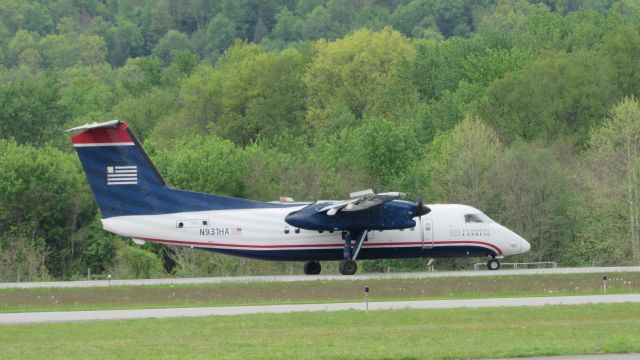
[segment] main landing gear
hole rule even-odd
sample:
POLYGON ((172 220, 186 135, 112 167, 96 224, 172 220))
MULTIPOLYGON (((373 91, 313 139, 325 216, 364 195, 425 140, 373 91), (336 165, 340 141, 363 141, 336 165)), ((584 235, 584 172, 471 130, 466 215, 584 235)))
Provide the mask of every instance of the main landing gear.
POLYGON ((357 269, 357 265, 355 261, 350 259, 344 259, 340 261, 339 268, 340 273, 344 275, 352 275, 356 273, 357 269))
POLYGON ((490 270, 499 270, 501 265, 499 260, 495 258, 491 258, 487 263, 487 268, 490 270))
POLYGON ((367 231, 360 230, 362 231, 342 231, 342 238, 344 242, 343 260, 340 261, 339 268, 340 273, 344 275, 352 275, 356 273, 357 269, 357 265, 355 261, 361 249, 364 242, 367 238, 367 231), (352 246, 352 237, 355 242, 352 246))
POLYGON ((304 273, 307 275, 316 275, 320 274, 321 270, 321 267, 320 262, 316 261, 309 261, 304 263, 304 273))
MULTIPOLYGON (((344 247, 343 260, 340 261, 339 268, 340 273, 344 275, 354 275, 357 271, 357 267, 356 260, 358 255, 367 236, 367 231, 356 231, 352 232, 346 231, 342 231, 342 238, 344 242, 344 247), (352 245, 352 236, 356 242, 352 245)), ((304 265, 304 273, 307 275, 318 275, 321 271, 321 264, 317 261, 307 261, 304 265)))

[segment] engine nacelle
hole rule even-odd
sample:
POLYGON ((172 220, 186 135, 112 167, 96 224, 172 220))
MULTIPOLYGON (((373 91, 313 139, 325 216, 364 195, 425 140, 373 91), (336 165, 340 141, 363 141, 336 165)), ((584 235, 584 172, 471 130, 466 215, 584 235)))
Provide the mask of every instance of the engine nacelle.
POLYGON ((416 226, 415 220, 413 220, 416 210, 416 203, 399 200, 396 200, 367 209, 356 211, 339 211, 329 214, 328 211, 318 211, 331 203, 325 202, 320 202, 312 204, 300 210, 288 214, 285 219, 286 223, 294 227, 303 229, 320 231, 339 230, 357 231, 364 230, 387 230, 411 228, 416 226))

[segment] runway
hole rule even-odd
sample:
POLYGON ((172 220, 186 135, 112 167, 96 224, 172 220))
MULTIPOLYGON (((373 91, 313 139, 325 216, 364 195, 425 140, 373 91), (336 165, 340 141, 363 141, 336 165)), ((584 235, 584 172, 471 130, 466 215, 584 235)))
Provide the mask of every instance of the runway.
POLYGON ((283 313, 356 310, 365 311, 368 305, 368 311, 407 309, 440 309, 463 308, 538 306, 553 305, 574 305, 629 302, 640 303, 640 294, 572 296, 518 298, 499 298, 448 300, 371 302, 367 304, 363 302, 345 303, 307 304, 246 306, 179 308, 119 310, 45 312, 15 313, 0 314, 0 325, 87 321, 185 317, 219 316, 243 315, 269 313, 283 313))
POLYGON ((347 276, 339 275, 293 275, 259 276, 218 277, 198 278, 166 278, 160 279, 110 280, 42 282, 0 283, 0 289, 21 288, 67 288, 90 287, 123 286, 166 285, 201 284, 272 282, 328 281, 349 281, 379 279, 414 279, 444 277, 506 276, 523 275, 531 275, 597 273, 604 274, 630 272, 640 272, 640 265, 631 267, 605 267, 571 268, 527 269, 488 271, 446 271, 399 273, 376 273, 347 276))

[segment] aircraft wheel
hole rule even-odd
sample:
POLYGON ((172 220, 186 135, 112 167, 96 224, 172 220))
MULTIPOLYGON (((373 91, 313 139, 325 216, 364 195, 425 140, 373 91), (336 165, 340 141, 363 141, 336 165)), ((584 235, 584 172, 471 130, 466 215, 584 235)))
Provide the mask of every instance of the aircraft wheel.
POLYGON ((487 268, 490 270, 496 270, 500 269, 500 265, 501 265, 498 259, 492 259, 487 262, 487 268))
POLYGON ((352 275, 356 273, 357 269, 357 265, 355 261, 349 259, 345 259, 341 261, 340 260, 339 269, 340 273, 344 275, 352 275))
POLYGON ((309 261, 304 263, 304 273, 307 275, 316 275, 320 273, 321 271, 321 266, 319 262, 317 261, 309 261))

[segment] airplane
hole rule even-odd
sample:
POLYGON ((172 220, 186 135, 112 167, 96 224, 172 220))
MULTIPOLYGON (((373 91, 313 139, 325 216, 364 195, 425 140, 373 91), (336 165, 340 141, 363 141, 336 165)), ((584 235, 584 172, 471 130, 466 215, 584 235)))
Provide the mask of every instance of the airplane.
POLYGON ((257 259, 280 261, 304 261, 304 274, 313 275, 321 273, 320 261, 339 261, 339 271, 344 275, 354 275, 357 270, 356 260, 421 258, 486 257, 488 270, 498 270, 502 257, 526 253, 531 245, 519 235, 492 220, 476 208, 455 204, 424 204, 420 201, 413 202, 402 200, 404 194, 397 192, 375 193, 369 190, 352 193, 349 199, 311 202, 265 202, 173 189, 167 185, 125 122, 117 120, 83 125, 67 130, 78 133, 72 136, 72 142, 82 164, 102 217, 103 229, 131 239, 139 245, 149 242, 186 247, 257 259))

